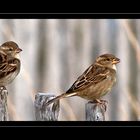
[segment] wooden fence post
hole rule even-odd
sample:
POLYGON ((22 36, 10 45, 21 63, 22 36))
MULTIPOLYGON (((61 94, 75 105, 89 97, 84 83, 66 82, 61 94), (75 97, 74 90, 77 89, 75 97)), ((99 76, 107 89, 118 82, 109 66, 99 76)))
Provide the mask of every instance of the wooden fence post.
POLYGON ((107 108, 106 104, 101 104, 92 102, 88 102, 88 104, 87 102, 85 107, 86 111, 86 121, 105 121, 105 116, 106 108, 107 108))
POLYGON ((7 89, 3 86, 1 86, 0 89, 0 121, 8 121, 9 119, 8 114, 7 101, 7 97, 8 93, 7 89))
POLYGON ((37 121, 56 121, 58 120, 59 110, 60 110, 59 101, 57 101, 47 106, 44 106, 44 102, 45 103, 51 99, 52 99, 56 96, 49 93, 37 93, 35 96, 35 100, 34 104, 35 108, 35 116, 37 121))

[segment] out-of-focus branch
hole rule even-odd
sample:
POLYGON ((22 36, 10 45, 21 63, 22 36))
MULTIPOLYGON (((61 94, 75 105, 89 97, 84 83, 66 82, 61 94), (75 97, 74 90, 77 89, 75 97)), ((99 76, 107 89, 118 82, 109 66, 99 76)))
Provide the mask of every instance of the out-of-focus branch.
POLYGON ((126 20, 119 20, 120 24, 123 28, 124 29, 129 40, 132 45, 132 46, 135 51, 138 63, 140 64, 140 46, 137 39, 136 38, 136 37, 132 31, 128 22, 128 20, 124 19, 126 20))
POLYGON ((136 114, 137 115, 137 119, 140 120, 140 107, 139 109, 140 105, 140 104, 133 94, 131 93, 129 89, 127 89, 127 92, 123 92, 126 94, 126 98, 127 98, 129 103, 131 104, 132 108, 136 114))

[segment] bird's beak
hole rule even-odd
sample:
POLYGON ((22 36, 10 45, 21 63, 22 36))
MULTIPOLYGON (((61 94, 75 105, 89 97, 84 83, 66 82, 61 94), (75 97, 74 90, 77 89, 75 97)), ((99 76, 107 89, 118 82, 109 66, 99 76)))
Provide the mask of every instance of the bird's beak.
POLYGON ((120 62, 120 59, 118 58, 115 59, 114 58, 112 64, 116 64, 120 62))
POLYGON ((16 51, 16 53, 19 53, 23 50, 21 48, 17 48, 16 51))

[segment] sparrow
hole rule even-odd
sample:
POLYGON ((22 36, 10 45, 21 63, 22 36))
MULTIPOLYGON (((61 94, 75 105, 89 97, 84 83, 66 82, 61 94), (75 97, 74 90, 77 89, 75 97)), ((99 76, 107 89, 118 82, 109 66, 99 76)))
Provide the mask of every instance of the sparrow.
POLYGON ((105 100, 100 100, 100 98, 110 92, 112 88, 116 82, 116 73, 117 69, 116 68, 116 64, 120 62, 120 59, 115 56, 111 54, 104 54, 96 58, 95 62, 85 70, 83 74, 77 78, 77 79, 69 89, 64 93, 50 100, 45 104, 48 105, 60 99, 73 96, 78 96, 90 101, 95 101, 98 103, 103 103, 100 101, 104 101, 105 100))
POLYGON ((5 86, 12 82, 16 77, 20 71, 20 60, 18 58, 18 54, 22 51, 16 43, 12 41, 8 41, 4 43, 0 46, 0 86, 5 86))

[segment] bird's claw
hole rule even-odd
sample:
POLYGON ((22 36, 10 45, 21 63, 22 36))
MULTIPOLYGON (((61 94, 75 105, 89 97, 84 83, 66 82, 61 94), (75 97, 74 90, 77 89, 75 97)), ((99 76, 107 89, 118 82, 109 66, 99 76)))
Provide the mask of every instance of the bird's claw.
POLYGON ((104 110, 106 113, 108 101, 104 100, 101 100, 97 99, 93 102, 96 103, 98 104, 96 105, 100 105, 104 110))

